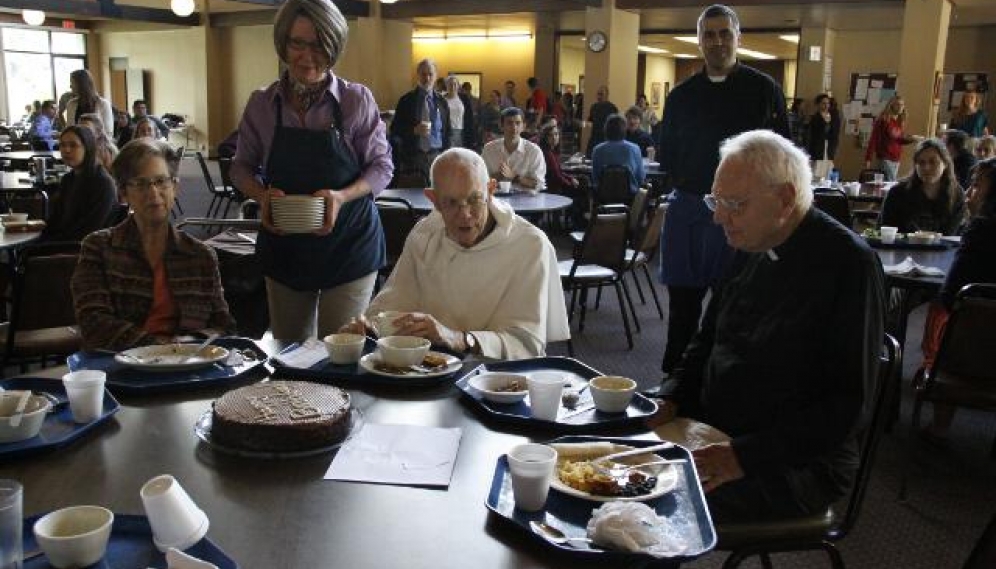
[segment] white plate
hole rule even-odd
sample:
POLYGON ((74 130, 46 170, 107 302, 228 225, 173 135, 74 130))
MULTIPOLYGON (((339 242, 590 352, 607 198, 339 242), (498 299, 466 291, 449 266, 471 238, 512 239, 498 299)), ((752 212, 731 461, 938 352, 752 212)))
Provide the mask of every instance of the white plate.
POLYGON ((462 363, 460 359, 445 353, 430 351, 429 354, 445 358, 448 364, 437 371, 427 372, 412 371, 400 374, 391 373, 377 369, 374 365, 379 362, 379 356, 376 352, 368 354, 362 357, 359 362, 360 367, 368 373, 381 376, 403 379, 408 378, 425 378, 440 377, 454 373, 462 367, 462 363))
POLYGON ((365 423, 365 417, 359 408, 351 408, 349 434, 342 440, 333 444, 312 449, 293 451, 267 451, 244 449, 226 446, 214 441, 212 435, 212 424, 213 418, 211 409, 206 410, 197 421, 194 426, 194 432, 199 439, 211 447, 226 454, 251 458, 274 459, 299 458, 328 453, 342 446, 360 431, 365 423))
MULTIPOLYGON (((556 469, 551 481, 551 488, 566 494, 591 501, 600 502, 623 501, 645 501, 654 499, 664 495, 675 488, 679 480, 679 465, 665 465, 640 468, 642 472, 656 473, 657 483, 654 490, 647 494, 638 496, 604 496, 594 495, 574 488, 561 481, 556 469)), ((617 462, 621 464, 639 464, 663 458, 652 452, 644 454, 621 458, 617 462)), ((605 454, 638 448, 625 445, 613 445, 613 449, 607 450, 605 454)), ((579 447, 588 446, 583 442, 579 447)), ((568 446, 563 443, 558 446, 568 446)), ((598 458, 593 456, 589 459, 598 458)))
POLYGON ((128 367, 148 371, 178 371, 202 368, 226 360, 229 354, 228 350, 219 346, 207 346, 200 355, 190 357, 199 344, 168 344, 139 347, 127 350, 115 355, 115 360, 119 363, 128 367))

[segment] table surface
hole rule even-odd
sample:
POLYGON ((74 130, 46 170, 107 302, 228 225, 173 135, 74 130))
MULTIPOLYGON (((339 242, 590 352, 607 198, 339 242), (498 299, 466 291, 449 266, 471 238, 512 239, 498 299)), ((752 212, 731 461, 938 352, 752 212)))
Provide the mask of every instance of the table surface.
MULTIPOLYGON (((605 567, 597 562, 558 552, 490 514, 485 505, 497 458, 513 446, 527 440, 545 441, 558 435, 540 430, 511 430, 487 424, 458 399, 459 392, 451 383, 429 388, 373 388, 352 392, 354 406, 362 410, 367 422, 462 428, 462 438, 450 488, 433 489, 322 480, 332 455, 290 460, 259 460, 229 456, 212 450, 194 436, 193 425, 223 391, 200 391, 178 395, 119 398, 123 406, 114 419, 68 447, 55 452, 0 463, 0 478, 15 478, 24 484, 24 516, 34 515, 75 504, 100 504, 122 514, 143 514, 139 490, 146 480, 165 472, 174 475, 210 519, 209 537, 245 569, 322 567, 440 569, 473 567, 560 568, 605 567)), ((66 368, 53 368, 32 375, 59 378, 66 368)), ((648 433, 607 433, 656 438, 648 433)))
POLYGON ((37 156, 53 157, 57 160, 61 160, 61 155, 60 151, 28 150, 16 151, 0 152, 0 160, 8 160, 25 161, 37 156))
MULTIPOLYGON (((907 257, 911 257, 916 264, 940 268, 946 275, 949 271, 957 250, 957 246, 939 250, 905 249, 875 249, 883 265, 894 265, 900 263, 907 257)), ((945 277, 913 276, 899 276, 886 274, 886 281, 888 285, 900 288, 919 288, 937 292, 943 284, 945 277)))
POLYGON ((60 175, 54 172, 49 183, 40 188, 33 183, 31 174, 26 171, 0 171, 0 191, 6 192, 25 193, 34 193, 44 189, 48 189, 53 186, 57 186, 60 175))
MULTIPOLYGON (((518 214, 536 214, 565 209, 570 206, 573 200, 566 196, 544 192, 540 192, 534 195, 524 192, 514 192, 509 195, 494 194, 496 198, 504 200, 509 203, 518 214)), ((430 212, 434 206, 424 194, 422 189, 406 189, 396 188, 383 190, 378 197, 401 198, 405 199, 411 204, 413 209, 420 212, 430 212)))
MULTIPOLYGON (((572 174, 590 174, 592 170, 592 166, 590 161, 582 163, 563 161, 561 165, 563 171, 572 174)), ((658 162, 651 166, 645 161, 644 163, 645 169, 645 173, 648 178, 655 177, 661 177, 667 173, 661 169, 658 162)))
POLYGON ((41 235, 41 231, 29 232, 13 232, 5 231, 0 234, 0 250, 15 249, 25 245, 38 239, 41 235))

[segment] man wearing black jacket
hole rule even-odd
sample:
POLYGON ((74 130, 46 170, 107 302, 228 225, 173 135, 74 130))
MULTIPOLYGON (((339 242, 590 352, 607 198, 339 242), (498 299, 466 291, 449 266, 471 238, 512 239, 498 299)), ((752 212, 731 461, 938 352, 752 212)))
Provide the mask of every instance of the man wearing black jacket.
POLYGON ((417 65, 418 85, 399 99, 391 125, 390 132, 392 147, 399 151, 398 164, 403 171, 422 173, 427 185, 429 178, 429 167, 437 155, 450 146, 449 137, 450 124, 449 109, 445 99, 433 90, 437 74, 435 62, 430 59, 424 59, 417 65))

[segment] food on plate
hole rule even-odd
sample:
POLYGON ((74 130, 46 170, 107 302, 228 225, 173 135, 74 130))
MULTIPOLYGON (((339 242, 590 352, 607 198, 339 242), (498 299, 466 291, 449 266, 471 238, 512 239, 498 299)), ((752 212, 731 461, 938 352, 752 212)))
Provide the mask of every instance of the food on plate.
POLYGON ((917 244, 932 244, 940 240, 941 234, 936 232, 928 231, 917 231, 907 235, 908 240, 912 243, 917 244))
MULTIPOLYGON (((656 486, 657 478, 636 470, 631 470, 618 477, 596 467, 591 460, 583 460, 577 461, 568 459, 558 461, 557 468, 557 475, 561 482, 575 489, 596 496, 622 496, 629 497, 650 494, 656 486)), ((599 465, 604 469, 610 469, 614 466, 627 466, 609 462, 605 462, 599 465)))
POLYGON ((528 388, 520 380, 516 379, 509 379, 509 381, 505 384, 497 387, 492 390, 498 392, 520 392, 525 390, 528 388))
POLYGON ((351 405, 349 394, 338 387, 298 381, 269 381, 230 391, 213 403, 211 439, 221 445, 248 450, 282 452, 308 450, 330 446, 344 440, 349 433, 351 405))
POLYGON ((440 368, 444 367, 448 365, 448 361, 444 356, 431 353, 429 353, 423 358, 422 365, 429 368, 440 368))

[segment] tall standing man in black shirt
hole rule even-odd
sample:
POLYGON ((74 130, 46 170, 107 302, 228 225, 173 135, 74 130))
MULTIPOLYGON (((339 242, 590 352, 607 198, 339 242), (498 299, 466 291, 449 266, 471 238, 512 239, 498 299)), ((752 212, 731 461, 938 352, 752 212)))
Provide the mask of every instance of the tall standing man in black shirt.
POLYGON ((878 258, 860 237, 813 206, 808 157, 788 140, 767 130, 754 130, 724 141, 712 191, 703 199, 736 255, 714 292, 701 328, 661 391, 665 398, 662 414, 666 420, 677 412, 710 424, 732 437, 729 442, 707 446, 693 452, 715 522, 725 523, 809 515, 821 512, 848 491, 858 464, 857 434, 869 415, 883 338, 884 278, 878 258))
POLYGON ((669 207, 667 220, 661 238, 661 278, 669 292, 669 316, 667 340, 662 367, 665 376, 672 371, 698 327, 705 294, 720 275, 731 254, 720 229, 712 223, 711 214, 701 199, 710 189, 718 162, 720 141, 751 129, 770 129, 788 138, 789 130, 785 103, 781 88, 771 77, 737 61, 736 55, 740 37, 739 22, 735 12, 725 5, 711 5, 700 14, 697 25, 700 50, 705 60, 704 69, 680 84, 667 97, 658 154, 662 170, 667 171, 673 192, 668 196, 669 207))

